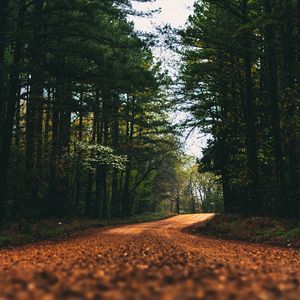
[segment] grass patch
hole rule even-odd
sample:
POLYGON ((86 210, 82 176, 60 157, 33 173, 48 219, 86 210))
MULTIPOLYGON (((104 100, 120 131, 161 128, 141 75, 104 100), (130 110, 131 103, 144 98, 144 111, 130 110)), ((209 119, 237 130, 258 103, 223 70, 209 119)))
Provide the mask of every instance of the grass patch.
POLYGON ((213 218, 204 226, 197 228, 195 232, 199 232, 227 239, 253 242, 266 243, 268 244, 284 246, 300 248, 300 222, 266 217, 247 217, 238 215, 222 214, 221 215, 217 215, 213 218))
POLYGON ((0 246, 7 246, 9 245, 11 241, 9 237, 7 236, 2 236, 1 234, 0 239, 0 246))
POLYGON ((0 247, 17 246, 39 242, 45 240, 52 240, 61 239, 75 234, 79 234, 88 229, 116 225, 121 225, 155 221, 165 219, 174 216, 174 214, 160 212, 162 213, 146 213, 142 215, 134 216, 130 218, 122 219, 103 220, 99 219, 88 219, 62 220, 58 219, 42 220, 35 222, 22 222, 19 224, 12 224, 7 228, 0 231, 0 247))

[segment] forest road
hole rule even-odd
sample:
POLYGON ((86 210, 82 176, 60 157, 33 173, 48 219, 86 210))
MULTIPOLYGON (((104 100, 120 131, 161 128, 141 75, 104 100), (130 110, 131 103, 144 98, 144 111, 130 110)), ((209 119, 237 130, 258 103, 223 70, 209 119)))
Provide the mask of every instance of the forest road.
POLYGON ((212 215, 198 214, 194 215, 183 215, 155 222, 89 230, 86 234, 58 242, 49 242, 12 249, 0 249, 0 300, 14 299, 23 300, 44 300, 65 299, 69 300, 90 299, 96 300, 133 299, 159 299, 168 300, 201 299, 210 300, 259 299, 266 300, 271 299, 300 300, 300 251, 296 250, 239 242, 225 241, 204 236, 195 236, 182 230, 187 226, 206 220, 212 215))

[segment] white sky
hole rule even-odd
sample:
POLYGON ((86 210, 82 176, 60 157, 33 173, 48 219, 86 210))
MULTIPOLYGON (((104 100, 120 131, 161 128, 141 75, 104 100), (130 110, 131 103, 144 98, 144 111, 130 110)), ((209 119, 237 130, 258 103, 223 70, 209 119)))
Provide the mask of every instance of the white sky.
MULTIPOLYGON (((151 17, 132 17, 136 29, 139 31, 154 32, 156 27, 168 24, 175 28, 182 27, 186 24, 189 16, 193 11, 194 0, 157 0, 153 3, 134 3, 133 5, 136 10, 141 11, 146 11, 150 9, 161 9, 161 12, 151 17)), ((185 149, 186 153, 197 157, 201 157, 201 149, 206 145, 206 138, 201 135, 197 129, 190 133, 190 130, 184 133, 185 149)), ((160 59, 167 61, 166 66, 171 72, 170 65, 176 64, 176 60, 178 60, 178 56, 165 49, 158 49, 153 52, 160 59)), ((184 114, 180 112, 175 114, 176 121, 184 119, 184 114)))
POLYGON ((135 20, 136 25, 138 29, 147 30, 145 29, 151 30, 150 20, 157 25, 168 23, 175 27, 183 26, 186 22, 188 17, 192 11, 194 0, 156 0, 153 4, 145 3, 140 3, 134 2, 134 8, 141 11, 144 11, 148 8, 157 9, 161 8, 161 13, 157 15, 150 19, 148 18, 137 18, 140 20, 135 20))

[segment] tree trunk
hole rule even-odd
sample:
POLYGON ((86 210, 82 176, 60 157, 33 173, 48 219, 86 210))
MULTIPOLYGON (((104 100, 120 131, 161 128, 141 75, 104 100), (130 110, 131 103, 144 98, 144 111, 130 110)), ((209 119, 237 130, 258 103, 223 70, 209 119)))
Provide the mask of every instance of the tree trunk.
MULTIPOLYGON (((75 204, 76 212, 78 209, 80 200, 82 196, 82 190, 81 192, 82 186, 82 180, 80 163, 82 158, 81 153, 81 151, 76 149, 75 151, 80 151, 76 154, 78 155, 78 160, 79 164, 76 166, 75 185, 75 191, 74 196, 76 200, 75 199, 75 204)), ((83 133, 83 91, 81 91, 80 94, 80 105, 79 116, 78 141, 82 143, 83 133)))
MULTIPOLYGON (((281 3, 281 11, 283 11, 282 30, 281 29, 282 43, 282 60, 283 92, 282 96, 287 104, 286 114, 285 131, 289 135, 286 147, 288 156, 288 168, 290 189, 287 196, 290 202, 288 204, 288 213, 291 214, 297 215, 297 191, 298 187, 297 158, 297 147, 295 129, 293 125, 293 120, 295 120, 295 112, 297 109, 294 98, 290 99, 289 100, 291 92, 295 90, 296 68, 297 63, 296 54, 297 42, 293 38, 293 33, 294 29, 293 22, 293 12, 294 6, 289 0, 283 0, 281 3)), ((297 12, 297 4, 296 6, 296 10, 297 12)), ((299 12, 297 16, 300 16, 299 12)), ((298 9, 300 9, 299 5, 298 9)))
POLYGON ((39 37, 41 23, 40 16, 42 9, 44 0, 37 0, 34 4, 34 16, 38 25, 33 29, 33 42, 31 46, 31 59, 30 61, 32 68, 30 86, 30 94, 26 106, 26 137, 25 170, 26 175, 25 188, 25 213, 30 217, 35 209, 36 211, 36 201, 38 185, 39 185, 36 179, 38 178, 36 165, 37 161, 37 154, 41 155, 42 138, 41 131, 42 122, 41 122, 43 91, 43 82, 41 78, 42 65, 40 49, 41 40, 39 37))
MULTIPOLYGON (((10 152, 12 139, 14 120, 16 109, 16 105, 19 100, 20 89, 19 80, 20 72, 21 50, 22 46, 21 41, 20 31, 18 29, 18 33, 16 36, 14 54, 12 73, 11 72, 9 87, 9 93, 7 107, 7 111, 3 129, 2 143, 0 145, 0 212, 0 227, 4 224, 5 215, 6 211, 7 191, 7 185, 10 156, 10 152)), ((17 28, 20 29, 22 25, 21 21, 25 11, 25 4, 23 0, 20 4, 18 16, 18 24, 17 28)))
MULTIPOLYGON (((102 213, 102 218, 107 218, 108 214, 108 206, 107 187, 107 166, 103 165, 102 167, 101 165, 101 177, 102 191, 102 195, 101 199, 102 203, 102 208, 101 215, 102 213)), ((104 122, 104 129, 103 136, 104 146, 108 145, 108 128, 109 128, 108 124, 108 120, 106 119, 104 122)))
MULTIPOLYGON (((122 209, 123 213, 122 212, 123 217, 130 217, 132 213, 132 201, 129 188, 130 187, 131 165, 131 155, 133 144, 132 146, 133 141, 134 125, 134 121, 135 115, 133 107, 129 117, 129 102, 128 104, 128 117, 126 129, 126 140, 129 151, 127 158, 124 183, 123 194, 123 207, 122 209)), ((134 101, 134 99, 131 100, 134 101)))
POLYGON ((57 159, 58 153, 58 145, 59 123, 59 105, 57 97, 58 91, 58 87, 53 91, 52 100, 53 104, 52 115, 52 130, 51 151, 50 166, 49 187, 48 192, 47 203, 45 206, 45 210, 44 212, 46 217, 52 217, 55 213, 55 203, 57 195, 56 194, 56 178, 58 158, 57 159))
MULTIPOLYGON (((251 209, 253 213, 261 211, 263 206, 262 200, 260 196, 260 182, 259 178, 258 157, 258 150, 256 133, 255 110, 255 103, 253 87, 253 80, 251 72, 252 66, 252 44, 251 37, 250 33, 245 32, 243 38, 243 46, 244 50, 243 57, 244 62, 245 84, 245 115, 247 138, 248 169, 249 173, 250 189, 250 202, 249 209, 251 209)), ((247 25, 248 21, 248 0, 243 0, 242 4, 243 22, 244 25, 247 25)))
POLYGON ((52 92, 50 88, 47 91, 47 105, 46 112, 45 123, 44 140, 43 139, 44 147, 44 158, 45 160, 48 156, 49 152, 49 132, 50 128, 51 110, 52 97, 51 94, 52 92))
POLYGON ((6 38, 8 22, 8 0, 1 0, 0 3, 0 22, 1 26, 0 33, 0 148, 2 142, 4 138, 2 135, 3 135, 3 130, 5 115, 5 99, 4 82, 5 76, 4 72, 5 62, 5 58, 6 38))
MULTIPOLYGON (((92 212, 93 208, 93 202, 92 189, 94 181, 94 175, 92 171, 88 171, 87 182, 86 200, 85 205, 85 215, 89 217, 99 217, 98 198, 98 194, 96 190, 96 196, 95 211, 94 213, 92 212)), ((98 135, 99 112, 98 103, 98 92, 96 92, 96 103, 93 115, 93 127, 92 138, 91 142, 95 144, 96 138, 98 135)), ((96 175, 96 188, 97 189, 97 173, 96 175)))
POLYGON ((20 126, 21 118, 21 100, 20 102, 21 94, 21 89, 18 89, 18 94, 17 96, 18 100, 16 104, 15 122, 15 145, 18 150, 20 147, 20 138, 21 130, 20 126))
POLYGON ((70 86, 63 84, 64 78, 63 76, 58 79, 57 86, 58 84, 55 95, 55 99, 53 102, 52 127, 52 154, 51 171, 49 189, 49 214, 53 217, 63 217, 67 212, 67 205, 69 202, 69 188, 70 154, 71 124, 71 109, 72 95, 70 86))
MULTIPOLYGON (((268 74, 268 93, 270 108, 270 114, 272 126, 272 132, 274 147, 275 162, 277 181, 277 186, 279 198, 278 210, 280 214, 285 214, 288 208, 287 197, 287 191, 285 174, 283 156, 283 150, 281 134, 280 121, 279 101, 278 88, 278 72, 276 46, 276 38, 274 29, 272 24, 266 26, 265 31, 265 37, 267 52, 268 74)), ((267 14, 271 14, 272 10, 269 1, 265 6, 265 10, 267 14)))
POLYGON ((179 214, 180 214, 180 200, 179 196, 176 196, 176 200, 175 198, 176 204, 176 213, 179 214))
MULTIPOLYGON (((119 217, 120 211, 119 193, 118 174, 118 169, 114 168, 113 170, 112 179, 112 186, 111 207, 111 213, 113 218, 119 217)), ((113 118, 114 120, 112 126, 112 146, 114 150, 118 149, 119 143, 119 136, 120 132, 119 127, 119 100, 116 95, 116 98, 113 104, 113 118)))

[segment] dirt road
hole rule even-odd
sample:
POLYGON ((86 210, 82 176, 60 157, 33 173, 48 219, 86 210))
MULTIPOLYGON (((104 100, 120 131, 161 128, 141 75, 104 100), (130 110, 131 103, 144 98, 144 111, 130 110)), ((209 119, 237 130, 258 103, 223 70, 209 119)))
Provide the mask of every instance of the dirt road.
POLYGON ((85 235, 62 242, 33 245, 10 250, 0 250, 0 300, 13 299, 23 300, 86 299, 100 300, 129 299, 160 299, 167 300, 202 299, 209 300, 260 299, 264 300, 273 299, 300 300, 300 251, 266 246, 219 240, 202 236, 195 236, 182 232, 183 227, 205 220, 209 215, 197 215, 184 215, 161 221, 143 224, 92 230, 85 235))

